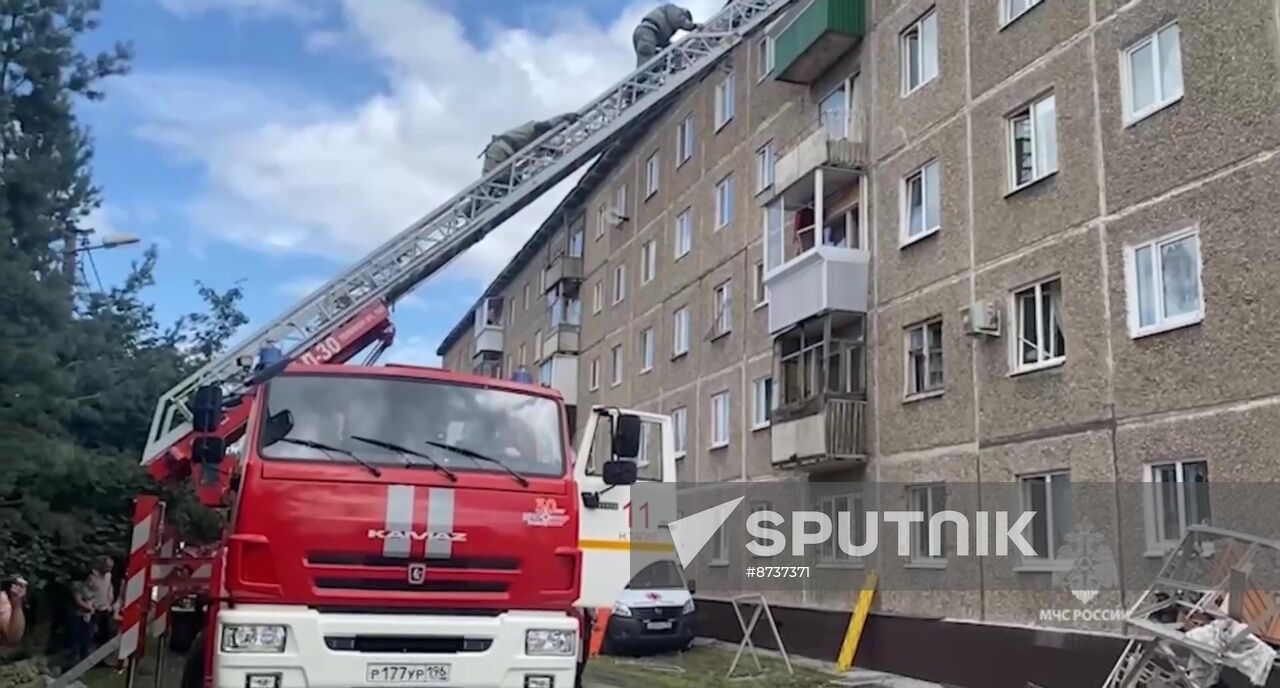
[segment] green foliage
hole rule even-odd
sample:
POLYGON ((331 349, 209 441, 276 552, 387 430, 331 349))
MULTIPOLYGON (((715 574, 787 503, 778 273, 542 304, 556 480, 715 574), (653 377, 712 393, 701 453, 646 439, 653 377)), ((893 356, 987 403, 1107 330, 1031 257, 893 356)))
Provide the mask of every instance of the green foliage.
MULTIPOLYGON (((163 392, 219 351, 246 319, 238 308, 243 295, 238 285, 224 291, 196 283, 206 308, 165 327, 142 293, 154 283, 156 248, 148 249, 123 282, 102 293, 76 293, 61 248, 78 237, 84 217, 99 204, 99 191, 91 182, 92 139, 74 115, 77 100, 101 98, 100 80, 126 73, 131 53, 126 45, 92 56, 79 51, 77 39, 97 26, 99 0, 0 0, 0 239, 0 524, 0 575, 22 573, 36 590, 61 587, 84 574, 92 557, 103 552, 121 556, 127 540, 132 498, 141 491, 158 491, 138 465, 155 402, 163 392)), ((166 491, 173 519, 206 537, 215 535, 219 523, 185 491, 166 491)))

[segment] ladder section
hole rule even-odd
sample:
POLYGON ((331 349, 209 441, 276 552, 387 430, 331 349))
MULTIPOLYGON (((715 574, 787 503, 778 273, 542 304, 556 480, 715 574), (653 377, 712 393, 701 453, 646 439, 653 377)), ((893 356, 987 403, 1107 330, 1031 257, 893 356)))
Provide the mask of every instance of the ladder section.
POLYGON ((289 359, 311 348, 374 302, 393 303, 601 151, 620 133, 710 68, 740 42, 741 38, 795 0, 729 0, 716 16, 683 37, 577 112, 580 119, 546 134, 378 248, 347 271, 165 393, 155 408, 142 463, 151 463, 190 431, 188 402, 202 385, 219 384, 231 392, 249 377, 241 361, 256 354, 268 340, 274 340, 289 359))

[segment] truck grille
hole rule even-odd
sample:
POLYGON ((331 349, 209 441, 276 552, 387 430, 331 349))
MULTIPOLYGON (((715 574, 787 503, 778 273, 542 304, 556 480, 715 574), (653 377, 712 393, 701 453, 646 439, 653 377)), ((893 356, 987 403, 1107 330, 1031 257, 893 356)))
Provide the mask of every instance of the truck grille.
MULTIPOLYGON (((404 568, 409 561, 403 558, 386 557, 378 555, 342 552, 308 552, 307 563, 313 566, 362 566, 374 568, 404 568)), ((447 559, 418 560, 413 563, 426 563, 428 570, 435 569, 443 570, 466 569, 513 571, 519 571, 519 562, 516 558, 493 557, 452 557, 447 559)))
POLYGON ((485 652, 490 648, 493 642, 492 638, 471 638, 459 636, 402 636, 357 635, 353 636, 325 636, 326 646, 331 650, 341 652, 376 653, 450 654, 485 652))
POLYGON ((365 578, 327 577, 319 577, 314 580, 317 588, 416 592, 472 592, 495 593, 508 592, 509 583, 498 581, 430 580, 419 583, 412 583, 405 580, 396 580, 365 578))
POLYGON ((681 616, 682 607, 670 606, 664 606, 662 607, 645 607, 633 608, 633 613, 636 618, 644 620, 654 620, 677 619, 681 616))

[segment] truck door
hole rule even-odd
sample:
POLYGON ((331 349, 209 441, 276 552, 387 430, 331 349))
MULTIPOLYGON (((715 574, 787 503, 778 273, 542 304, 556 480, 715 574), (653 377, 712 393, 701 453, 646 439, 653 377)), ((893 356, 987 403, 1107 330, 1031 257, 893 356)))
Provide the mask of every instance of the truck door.
POLYGON ((676 468, 672 422, 670 416, 595 406, 583 430, 578 450, 575 477, 579 492, 580 545, 583 555, 581 596, 576 606, 591 608, 612 607, 635 572, 658 559, 675 558, 675 551, 665 525, 676 518, 676 468), (641 422, 640 451, 635 458, 617 457, 613 451, 613 431, 622 415, 636 416, 641 422), (605 484, 601 467, 608 460, 628 460, 637 463, 637 483, 629 486, 610 486, 605 484))

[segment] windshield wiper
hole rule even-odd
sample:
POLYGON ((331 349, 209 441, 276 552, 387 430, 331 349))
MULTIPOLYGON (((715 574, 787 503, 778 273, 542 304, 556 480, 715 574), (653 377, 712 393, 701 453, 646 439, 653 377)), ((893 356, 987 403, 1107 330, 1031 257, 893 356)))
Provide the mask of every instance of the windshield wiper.
POLYGON ((475 460, 496 464, 502 468, 516 480, 523 487, 528 487, 530 484, 526 478, 508 466, 499 459, 485 455, 465 447, 428 440, 424 440, 425 443, 431 446, 451 451, 475 460))
POLYGON ((331 452, 341 454, 350 458, 356 463, 364 468, 375 477, 381 477, 382 473, 377 467, 360 458, 350 451, 343 448, 323 443, 310 440, 284 437, 276 441, 318 450, 330 455, 331 460, 332 458, 331 452))
POLYGON ((458 478, 454 473, 427 455, 405 447, 382 440, 354 435, 350 435, 351 439, 355 440, 400 453, 405 460, 407 468, 421 465, 409 460, 410 456, 421 458, 429 462, 431 468, 442 473, 452 482, 457 482, 458 478))

